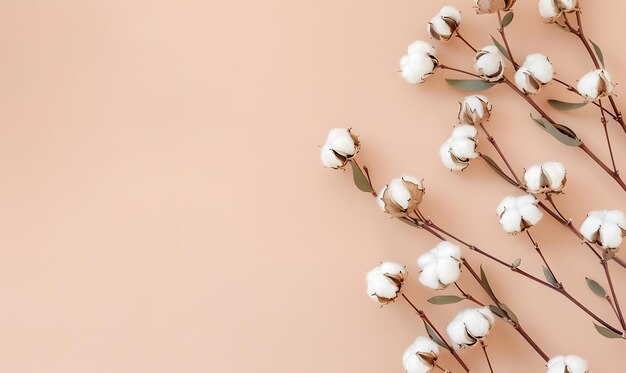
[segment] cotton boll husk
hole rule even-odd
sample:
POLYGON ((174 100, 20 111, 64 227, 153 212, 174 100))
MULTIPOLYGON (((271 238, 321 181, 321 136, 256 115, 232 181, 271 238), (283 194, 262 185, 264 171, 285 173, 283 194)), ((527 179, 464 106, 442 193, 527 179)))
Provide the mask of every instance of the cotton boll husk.
POLYGON ((465 103, 472 109, 481 117, 485 117, 486 113, 483 106, 483 103, 486 103, 490 112, 492 106, 487 97, 483 95, 473 95, 465 97, 465 103))
POLYGON ((459 10, 452 6, 447 5, 442 8, 437 15, 430 20, 429 25, 429 32, 433 38, 448 41, 460 25, 461 19, 461 14, 459 10))

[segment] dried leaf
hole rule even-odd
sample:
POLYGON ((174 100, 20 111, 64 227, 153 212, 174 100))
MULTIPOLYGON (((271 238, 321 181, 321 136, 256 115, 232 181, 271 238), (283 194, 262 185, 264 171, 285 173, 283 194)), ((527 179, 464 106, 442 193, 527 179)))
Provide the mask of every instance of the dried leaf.
POLYGON ((587 103, 586 102, 578 103, 571 103, 558 100, 554 99, 549 99, 548 102, 551 106, 558 110, 563 111, 569 111, 576 110, 583 107, 587 105, 587 103))
POLYGON ((607 338, 615 339, 616 338, 622 338, 622 335, 618 334, 607 328, 596 324, 595 322, 594 324, 595 328, 598 332, 598 333, 607 338))
POLYGON ((480 154, 480 155, 494 171, 506 181, 514 186, 518 187, 518 184, 503 171, 492 158, 483 154, 480 154))
POLYGON ((361 169, 356 162, 350 161, 352 168, 353 174, 353 178, 354 182, 358 189, 364 192, 371 193, 373 189, 369 181, 361 169))
POLYGON ((447 350, 448 348, 446 345, 425 321, 424 324, 424 325, 427 332, 431 339, 440 346, 447 350))
POLYGON ((506 319, 508 318, 506 312, 502 309, 499 307, 495 305, 489 305, 488 308, 494 313, 498 316, 504 319, 506 319))
POLYGON ((602 65, 603 69, 605 67, 605 63, 603 54, 599 46, 591 40, 589 40, 591 43, 599 60, 602 65))
POLYGON ((555 287, 559 287, 559 285, 551 271, 547 268, 548 267, 543 266, 543 270, 544 276, 548 282, 549 283, 553 286, 555 287))
POLYGON ((531 118, 542 128, 562 143, 569 146, 580 146, 582 143, 580 139, 576 135, 573 130, 565 126, 558 124, 553 124, 549 121, 543 117, 535 118, 531 116, 531 118))
POLYGON ((512 264, 513 269, 514 268, 518 268, 521 264, 522 261, 521 258, 517 258, 512 264))
POLYGON ((435 296, 428 299, 428 302, 432 304, 441 305, 452 304, 457 303, 465 299, 465 298, 453 295, 444 295, 442 296, 435 296))
POLYGON ((482 286, 488 293, 491 297, 493 299, 497 299, 489 283, 481 264, 480 269, 480 274, 481 278, 480 282, 482 286))
POLYGON ((519 320, 513 311, 506 305, 502 303, 501 302, 500 306, 506 313, 507 314, 509 319, 513 321, 514 323, 518 324, 519 322, 519 320))
POLYGON ((508 52, 504 46, 500 43, 492 36, 491 37, 494 44, 499 50, 502 55, 508 60, 511 61, 511 59, 508 52))
POLYGON ((446 82, 450 85, 456 88, 467 91, 480 91, 488 89, 492 87, 497 83, 479 79, 460 80, 458 79, 446 79, 446 82))
POLYGON ((502 27, 504 28, 508 26, 512 21, 514 17, 514 13, 513 12, 509 12, 503 17, 502 22, 502 27))
POLYGON ((592 279, 586 277, 586 281, 589 287, 592 291, 593 293, 602 298, 604 298, 608 295, 604 289, 599 283, 592 279))

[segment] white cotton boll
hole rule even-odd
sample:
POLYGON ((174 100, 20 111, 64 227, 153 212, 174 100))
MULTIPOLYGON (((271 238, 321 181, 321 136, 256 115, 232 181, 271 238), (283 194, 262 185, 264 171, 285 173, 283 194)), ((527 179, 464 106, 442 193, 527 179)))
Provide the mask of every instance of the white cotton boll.
POLYGON ((626 229, 626 218, 623 212, 617 210, 605 211, 591 211, 580 227, 580 231, 586 240, 598 244, 604 248, 613 251, 617 251, 622 242, 626 229))
POLYGON ((611 75, 605 69, 598 69, 587 73, 580 79, 577 85, 577 90, 587 101, 591 101, 611 95, 615 86, 612 82, 611 75))
POLYGON ((503 57, 495 45, 488 45, 477 52, 474 59, 475 61, 474 66, 475 72, 485 79, 493 82, 498 81, 503 77, 505 70, 505 66, 503 57))
POLYGON ((478 157, 478 153, 476 150, 476 139, 477 131, 474 126, 467 124, 459 124, 454 129, 451 137, 447 139, 445 143, 440 148, 440 157, 445 167, 453 171, 459 171, 465 169, 469 164, 470 160, 478 157))
POLYGON ((436 52, 433 46, 426 42, 422 41, 416 41, 409 46, 407 50, 409 53, 401 58, 400 63, 401 74, 406 81, 411 84, 416 84, 423 83, 426 78, 430 76, 439 65, 438 59, 436 57, 436 52))
POLYGON ((519 196, 509 196, 504 198, 499 204, 496 209, 498 215, 500 219, 499 221, 502 227, 505 232, 513 234, 524 231, 532 226, 536 225, 541 219, 543 215, 537 206, 537 201, 535 197, 530 194, 519 196))
POLYGON ((546 20, 552 20, 558 17, 561 13, 560 9, 556 4, 554 0, 539 0, 539 8, 540 16, 546 20))
POLYGON ((524 174, 524 180, 528 191, 535 194, 540 193, 560 193, 566 184, 566 170, 563 164, 559 162, 550 161, 545 163, 542 165, 534 165, 527 168, 524 174))
POLYGON ((554 72, 553 65, 545 55, 539 54, 532 54, 527 56, 525 64, 528 70, 543 84, 547 83, 553 79, 554 72))
POLYGON ((547 364, 547 373, 561 373, 565 372, 570 373, 588 373, 588 362, 584 359, 580 357, 573 355, 564 356, 562 355, 557 355, 549 360, 547 364))
POLYGON ((428 26, 428 30, 433 39, 447 41, 452 37, 460 25, 461 19, 461 14, 459 10, 452 6, 449 5, 442 7, 438 14, 431 19, 428 26))
POLYGON ((460 162, 453 158, 451 151, 451 145, 452 141, 448 140, 441 146, 439 152, 441 161, 446 168, 452 171, 461 171, 465 169, 469 164, 469 162, 460 162))
POLYGON ((381 303, 386 304, 394 300, 400 292, 404 281, 406 279, 407 273, 404 267, 399 264, 391 262, 385 262, 369 271, 366 276, 367 284, 367 293, 370 298, 381 303))
POLYGON ((420 336, 404 351, 402 359, 404 369, 408 373, 427 373, 432 371, 441 353, 437 344, 427 337, 420 336))
POLYGON ((335 128, 330 130, 325 143, 322 147, 320 153, 321 160, 323 165, 330 168, 340 168, 346 165, 346 163, 356 155, 359 149, 360 144, 356 135, 352 133, 350 129, 342 128, 335 128))
POLYGON ((466 123, 476 125, 486 122, 490 117, 492 109, 492 105, 489 101, 488 98, 482 95, 472 95, 466 97, 460 105, 458 117, 461 123, 466 123))
POLYGON ((417 261, 417 264, 420 269, 420 274, 419 281, 426 287, 437 290, 445 289, 449 285, 457 281, 461 274, 461 250, 458 246, 446 241, 442 241, 434 248, 420 256, 417 261))
POLYGON ((448 334, 453 343, 463 348, 473 347, 477 341, 484 339, 490 332, 494 325, 496 320, 494 314, 488 308, 484 307, 483 308, 467 309, 460 312, 447 327, 448 334))
POLYGON ((395 217, 405 216, 409 213, 413 212, 421 202, 425 191, 421 180, 414 176, 405 175, 400 178, 393 179, 385 188, 383 188, 377 198, 377 202, 383 211, 390 214, 395 217))

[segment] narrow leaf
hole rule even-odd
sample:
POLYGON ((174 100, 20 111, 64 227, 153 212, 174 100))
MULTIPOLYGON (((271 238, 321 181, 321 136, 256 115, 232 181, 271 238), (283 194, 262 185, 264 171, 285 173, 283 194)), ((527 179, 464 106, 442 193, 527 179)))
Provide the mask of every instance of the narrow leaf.
POLYGON ((364 192, 371 193, 373 189, 369 181, 361 169, 356 162, 352 161, 350 163, 352 167, 353 174, 353 178, 354 182, 358 189, 364 192))
POLYGON ((452 304, 457 303, 465 299, 465 298, 453 295, 445 295, 443 296, 435 296, 428 299, 428 302, 432 304, 441 305, 452 304))
POLYGON ((596 324, 595 322, 594 324, 595 328, 598 332, 598 333, 607 338, 615 339, 616 338, 622 338, 622 335, 618 334, 607 328, 596 324))
POLYGON ((514 323, 518 324, 519 322, 519 320, 513 311, 506 305, 502 303, 501 302, 500 306, 506 313, 507 314, 509 319, 513 321, 514 323))
POLYGON ((587 105, 587 103, 586 102, 578 103, 571 103, 558 100, 554 99, 549 99, 548 102, 551 106, 558 110, 563 111, 570 111, 578 109, 583 107, 587 105))
POLYGON ((603 256, 606 261, 608 261, 614 258, 615 254, 615 252, 610 250, 604 250, 603 255, 603 256))
POLYGON ((512 21, 514 17, 514 13, 513 12, 509 12, 503 17, 502 22, 502 26, 503 28, 508 26, 512 21))
POLYGON ((493 159, 486 155, 482 154, 480 154, 480 155, 495 172, 506 181, 514 186, 518 187, 518 184, 503 171, 497 164, 493 159))
POLYGON ((549 283, 553 286, 555 287, 559 287, 559 285, 551 271, 547 268, 548 267, 543 266, 543 270, 544 276, 548 282, 549 283))
POLYGON ((521 264, 522 261, 521 258, 517 258, 512 264, 513 269, 514 268, 518 268, 521 264))
POLYGON ((502 309, 499 307, 495 305, 489 305, 488 308, 494 313, 498 316, 504 319, 506 319, 508 318, 506 312, 502 309))
POLYGON ((480 91, 488 89, 492 87, 497 83, 479 79, 460 80, 456 79, 446 79, 446 82, 450 85, 456 88, 467 91, 480 91))
POLYGON ((608 295, 604 289, 599 283, 592 279, 586 277, 586 281, 589 287, 593 293, 602 298, 604 298, 608 295))
POLYGON ((508 60, 511 61, 510 55, 509 54, 505 47, 500 43, 492 36, 491 37, 494 44, 499 50, 502 55, 508 60))
POLYGON ((440 346, 447 350, 448 348, 446 345, 425 321, 424 324, 424 325, 427 332, 431 339, 440 346))
POLYGON ((589 40, 591 43, 599 60, 602 65, 602 67, 605 67, 605 63, 603 54, 599 46, 591 40, 589 40))
POLYGON ((531 118, 542 128, 562 143, 569 146, 580 146, 581 142, 577 137, 575 133, 569 128, 565 126, 558 124, 553 124, 549 121, 543 117, 535 118, 531 116, 531 118))
POLYGON ((492 299, 497 299, 489 283, 481 264, 480 268, 481 284, 484 289, 488 292, 492 299))

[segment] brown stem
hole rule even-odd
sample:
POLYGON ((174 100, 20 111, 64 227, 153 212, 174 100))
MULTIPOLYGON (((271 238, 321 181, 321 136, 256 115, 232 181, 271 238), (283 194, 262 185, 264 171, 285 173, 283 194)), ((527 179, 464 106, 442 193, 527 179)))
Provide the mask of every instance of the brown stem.
POLYGON ((482 78, 481 76, 461 69, 455 68, 448 66, 444 65, 440 65, 439 68, 459 72, 468 75, 478 78, 482 78))
POLYGON ((451 238, 467 247, 471 250, 476 252, 503 266, 507 267, 514 272, 563 295, 588 315, 601 324, 612 331, 618 334, 622 334, 623 332, 612 326, 598 316, 581 303, 562 287, 556 287, 547 282, 542 280, 531 274, 523 270, 514 267, 510 264, 484 251, 473 245, 467 243, 430 222, 429 225, 443 234, 451 238))
POLYGON ((555 273, 552 269, 548 263, 539 246, 530 233, 531 232, 527 229, 526 231, 527 235, 534 247, 537 252, 541 258, 543 262, 546 267, 550 272, 554 278, 557 283, 558 283, 561 288, 562 284, 557 280, 555 273))
POLYGON ((610 296, 608 295, 606 295, 605 298, 609 304, 611 308, 614 312, 617 318, 619 319, 619 313, 617 309, 616 309, 614 304, 610 296))
MULTIPOLYGON (((549 359, 547 355, 537 344, 525 331, 522 327, 520 323, 509 320, 515 329, 543 359, 547 362, 549 359)), ((466 267, 473 277, 477 282, 485 291, 495 304, 499 306, 501 304, 493 292, 488 291, 484 287, 480 278, 476 272, 465 258, 462 258, 462 264, 466 267)))
POLYGON ((401 295, 415 311, 424 322, 434 331, 441 341, 446 347, 446 348, 455 358, 467 373, 471 372, 467 366, 454 349, 450 346, 446 340, 437 329, 434 325, 428 318, 425 313, 425 312, 415 306, 408 298, 403 292, 401 295))
POLYGON ((609 269, 606 260, 602 260, 602 264, 612 296, 614 302, 615 308, 618 318, 623 330, 626 331, 626 323, 620 307, 618 299, 615 292, 613 283, 611 278, 609 269))
POLYGON ((486 349, 487 346, 485 345, 483 340, 481 340, 480 343, 485 356, 491 373, 494 373, 494 371, 486 349))
POLYGON ((461 40, 470 48, 475 52, 477 52, 477 49, 472 46, 461 34, 457 32, 456 36, 461 40))
POLYGON ((498 153, 517 183, 517 184, 521 186, 522 184, 512 167, 503 153, 495 140, 487 130, 485 126, 481 123, 480 122, 480 127, 485 133, 489 141, 498 153))
POLYGON ((600 98, 599 102, 601 114, 601 123, 602 123, 606 139, 611 160, 614 173, 618 173, 614 158, 614 155, 612 149, 610 138, 607 127, 607 122, 606 117, 603 110, 602 109, 602 101, 600 98))
MULTIPOLYGON (((581 141, 579 147, 619 184, 626 193, 626 185, 619 175, 619 173, 617 173, 612 170, 603 162, 587 147, 585 143, 581 141)), ((556 122, 542 109, 535 102, 530 96, 526 94, 521 91, 508 79, 505 76, 502 81, 508 85, 512 89, 528 102, 540 115, 551 123, 556 125, 556 122)))
POLYGON ((501 13, 499 10, 497 13, 499 21, 500 26, 498 30, 502 38, 509 56, 510 60, 512 63, 516 71, 519 67, 519 65, 515 62, 511 49, 507 40, 505 32, 505 28, 502 24, 502 18, 501 13))
POLYGON ((466 292, 459 286, 457 282, 454 282, 454 284, 459 291, 463 296, 466 299, 482 307, 484 307, 484 305, 483 303, 479 301, 470 294, 466 292))

